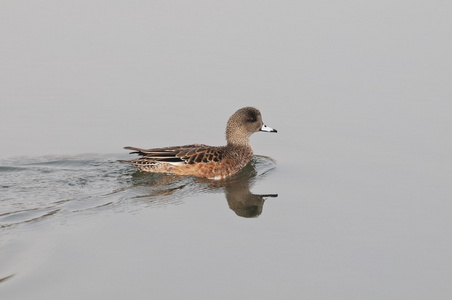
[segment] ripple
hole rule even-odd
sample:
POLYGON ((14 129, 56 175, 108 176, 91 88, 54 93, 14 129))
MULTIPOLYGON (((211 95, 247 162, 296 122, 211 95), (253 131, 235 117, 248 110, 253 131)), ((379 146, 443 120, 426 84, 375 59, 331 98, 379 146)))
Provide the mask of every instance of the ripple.
POLYGON ((4 282, 5 281, 10 279, 16 275, 14 274, 4 277, 0 278, 0 283, 4 282))
POLYGON ((187 197, 205 193, 224 193, 231 208, 239 215, 255 216, 262 212, 261 207, 254 214, 240 213, 236 212, 243 209, 245 201, 263 206, 263 197, 273 197, 277 194, 259 195, 252 195, 249 190, 255 182, 266 176, 275 168, 276 164, 270 157, 256 156, 249 165, 238 173, 228 178, 221 180, 213 180, 184 176, 138 172, 132 167, 117 163, 118 157, 113 155, 79 155, 81 156, 22 158, 0 161, 0 189, 2 196, 0 200, 0 228, 7 228, 35 222, 42 222, 58 215, 67 216, 74 213, 89 212, 120 206, 124 208, 131 204, 129 209, 137 209, 136 205, 146 207, 158 207, 182 204, 187 197))
POLYGON ((20 167, 6 166, 0 166, 0 173, 15 172, 23 171, 27 169, 27 168, 20 167))
POLYGON ((84 155, 71 157, 55 157, 21 158, 14 160, 1 161, 0 188, 2 195, 0 202, 0 227, 8 227, 38 221, 63 212, 67 213, 86 210, 103 206, 107 203, 111 203, 110 199, 105 199, 101 196, 109 193, 120 185, 122 176, 126 176, 128 172, 125 168, 116 162, 116 157, 95 155, 91 156, 84 155))

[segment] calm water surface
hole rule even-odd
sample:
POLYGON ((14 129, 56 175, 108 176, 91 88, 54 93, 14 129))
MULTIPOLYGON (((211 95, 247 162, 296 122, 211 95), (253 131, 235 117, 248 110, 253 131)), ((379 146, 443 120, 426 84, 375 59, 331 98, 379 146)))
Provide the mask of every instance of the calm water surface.
POLYGON ((104 297, 118 299, 129 296, 140 299, 155 297, 161 299, 231 298, 294 299, 298 292, 319 299, 332 299, 339 294, 340 298, 395 299, 409 295, 414 299, 426 299, 432 295, 444 300, 450 291, 449 279, 451 275, 450 194, 446 175, 434 161, 425 161, 422 167, 399 161, 397 153, 381 155, 381 149, 365 153, 375 158, 362 160, 360 147, 349 147, 350 153, 339 153, 331 149, 316 152, 314 146, 305 148, 311 159, 301 159, 305 163, 293 165, 286 158, 279 163, 268 157, 258 156, 241 172, 226 180, 217 181, 169 175, 140 173, 132 167, 117 163, 116 159, 125 159, 126 155, 101 155, 55 156, 2 160, 0 170, 2 195, 1 206, 1 291, 6 299, 71 299, 104 297))

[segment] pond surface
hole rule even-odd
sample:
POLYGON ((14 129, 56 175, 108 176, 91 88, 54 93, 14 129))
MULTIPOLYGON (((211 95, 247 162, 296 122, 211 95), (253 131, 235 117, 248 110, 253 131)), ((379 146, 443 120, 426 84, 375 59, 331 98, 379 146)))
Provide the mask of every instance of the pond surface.
POLYGON ((0 52, 0 299, 400 299, 452 299, 452 166, 451 149, 452 107, 450 9, 427 2, 297 2, 281 1, 277 3, 181 1, 151 1, 144 3, 113 3, 109 1, 67 1, 59 3, 45 0, 37 2, 13 1, 0 10, 2 45, 0 52), (278 130, 278 134, 256 133, 250 138, 255 154, 252 163, 231 178, 219 181, 170 175, 142 173, 116 160, 133 158, 121 147, 132 146, 148 148, 199 143, 222 146, 226 121, 239 107, 254 106, 260 109, 265 124, 278 130))

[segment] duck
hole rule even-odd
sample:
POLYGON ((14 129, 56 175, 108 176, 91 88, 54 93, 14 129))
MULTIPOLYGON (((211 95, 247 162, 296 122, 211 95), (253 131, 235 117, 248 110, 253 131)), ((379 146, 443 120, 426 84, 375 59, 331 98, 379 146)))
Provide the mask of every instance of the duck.
POLYGON ((245 107, 236 111, 228 120, 226 128, 226 146, 211 146, 203 144, 195 144, 148 149, 126 146, 124 149, 133 151, 129 154, 137 154, 141 157, 131 160, 120 160, 118 162, 133 165, 138 171, 157 173, 164 173, 180 175, 188 175, 218 180, 228 177, 236 173, 246 166, 253 158, 253 150, 250 144, 249 139, 252 134, 256 132, 265 132, 276 133, 277 130, 267 126, 263 123, 261 113, 257 108, 251 107, 245 107))

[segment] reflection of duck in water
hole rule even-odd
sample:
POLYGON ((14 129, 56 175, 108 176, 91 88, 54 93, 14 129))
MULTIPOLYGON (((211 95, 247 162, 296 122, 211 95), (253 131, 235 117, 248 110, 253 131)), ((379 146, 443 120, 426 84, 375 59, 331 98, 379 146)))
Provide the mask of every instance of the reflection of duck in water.
POLYGON ((270 197, 277 197, 277 194, 254 194, 250 192, 250 188, 256 182, 263 178, 269 172, 273 170, 274 166, 274 162, 271 158, 262 156, 256 156, 249 165, 236 174, 230 177, 220 181, 211 182, 210 186, 214 186, 217 188, 221 188, 224 192, 230 208, 232 210, 239 216, 248 218, 259 216, 262 212, 265 198, 270 197), (265 168, 270 168, 266 170, 265 168))
POLYGON ((249 189, 254 183, 262 179, 275 168, 275 164, 271 158, 260 156, 255 156, 250 164, 234 175, 222 180, 216 180, 214 181, 202 178, 157 174, 135 173, 134 193, 137 194, 135 198, 145 199, 155 205, 168 205, 172 203, 180 203, 182 198, 195 194, 202 193, 211 193, 224 192, 229 206, 238 216, 245 217, 258 217, 262 212, 265 198, 270 197, 277 197, 277 194, 252 194, 249 189))
POLYGON ((171 147, 148 149, 144 149, 132 147, 125 147, 125 149, 134 150, 132 153, 138 154, 142 157, 129 161, 122 160, 119 162, 131 164, 141 171, 157 173, 170 173, 180 175, 191 175, 213 179, 223 179, 238 172, 252 160, 253 156, 253 150, 249 143, 249 138, 253 133, 258 131, 271 132, 277 132, 276 130, 264 125, 260 112, 256 108, 248 107, 240 109, 231 116, 228 121, 226 131, 227 146, 216 147, 199 144, 171 147))
POLYGON ((264 203, 266 197, 277 197, 279 194, 269 194, 259 195, 251 193, 248 187, 239 185, 236 187, 227 187, 225 191, 226 198, 228 202, 230 209, 234 211, 238 216, 247 218, 259 216, 262 212, 264 203))

